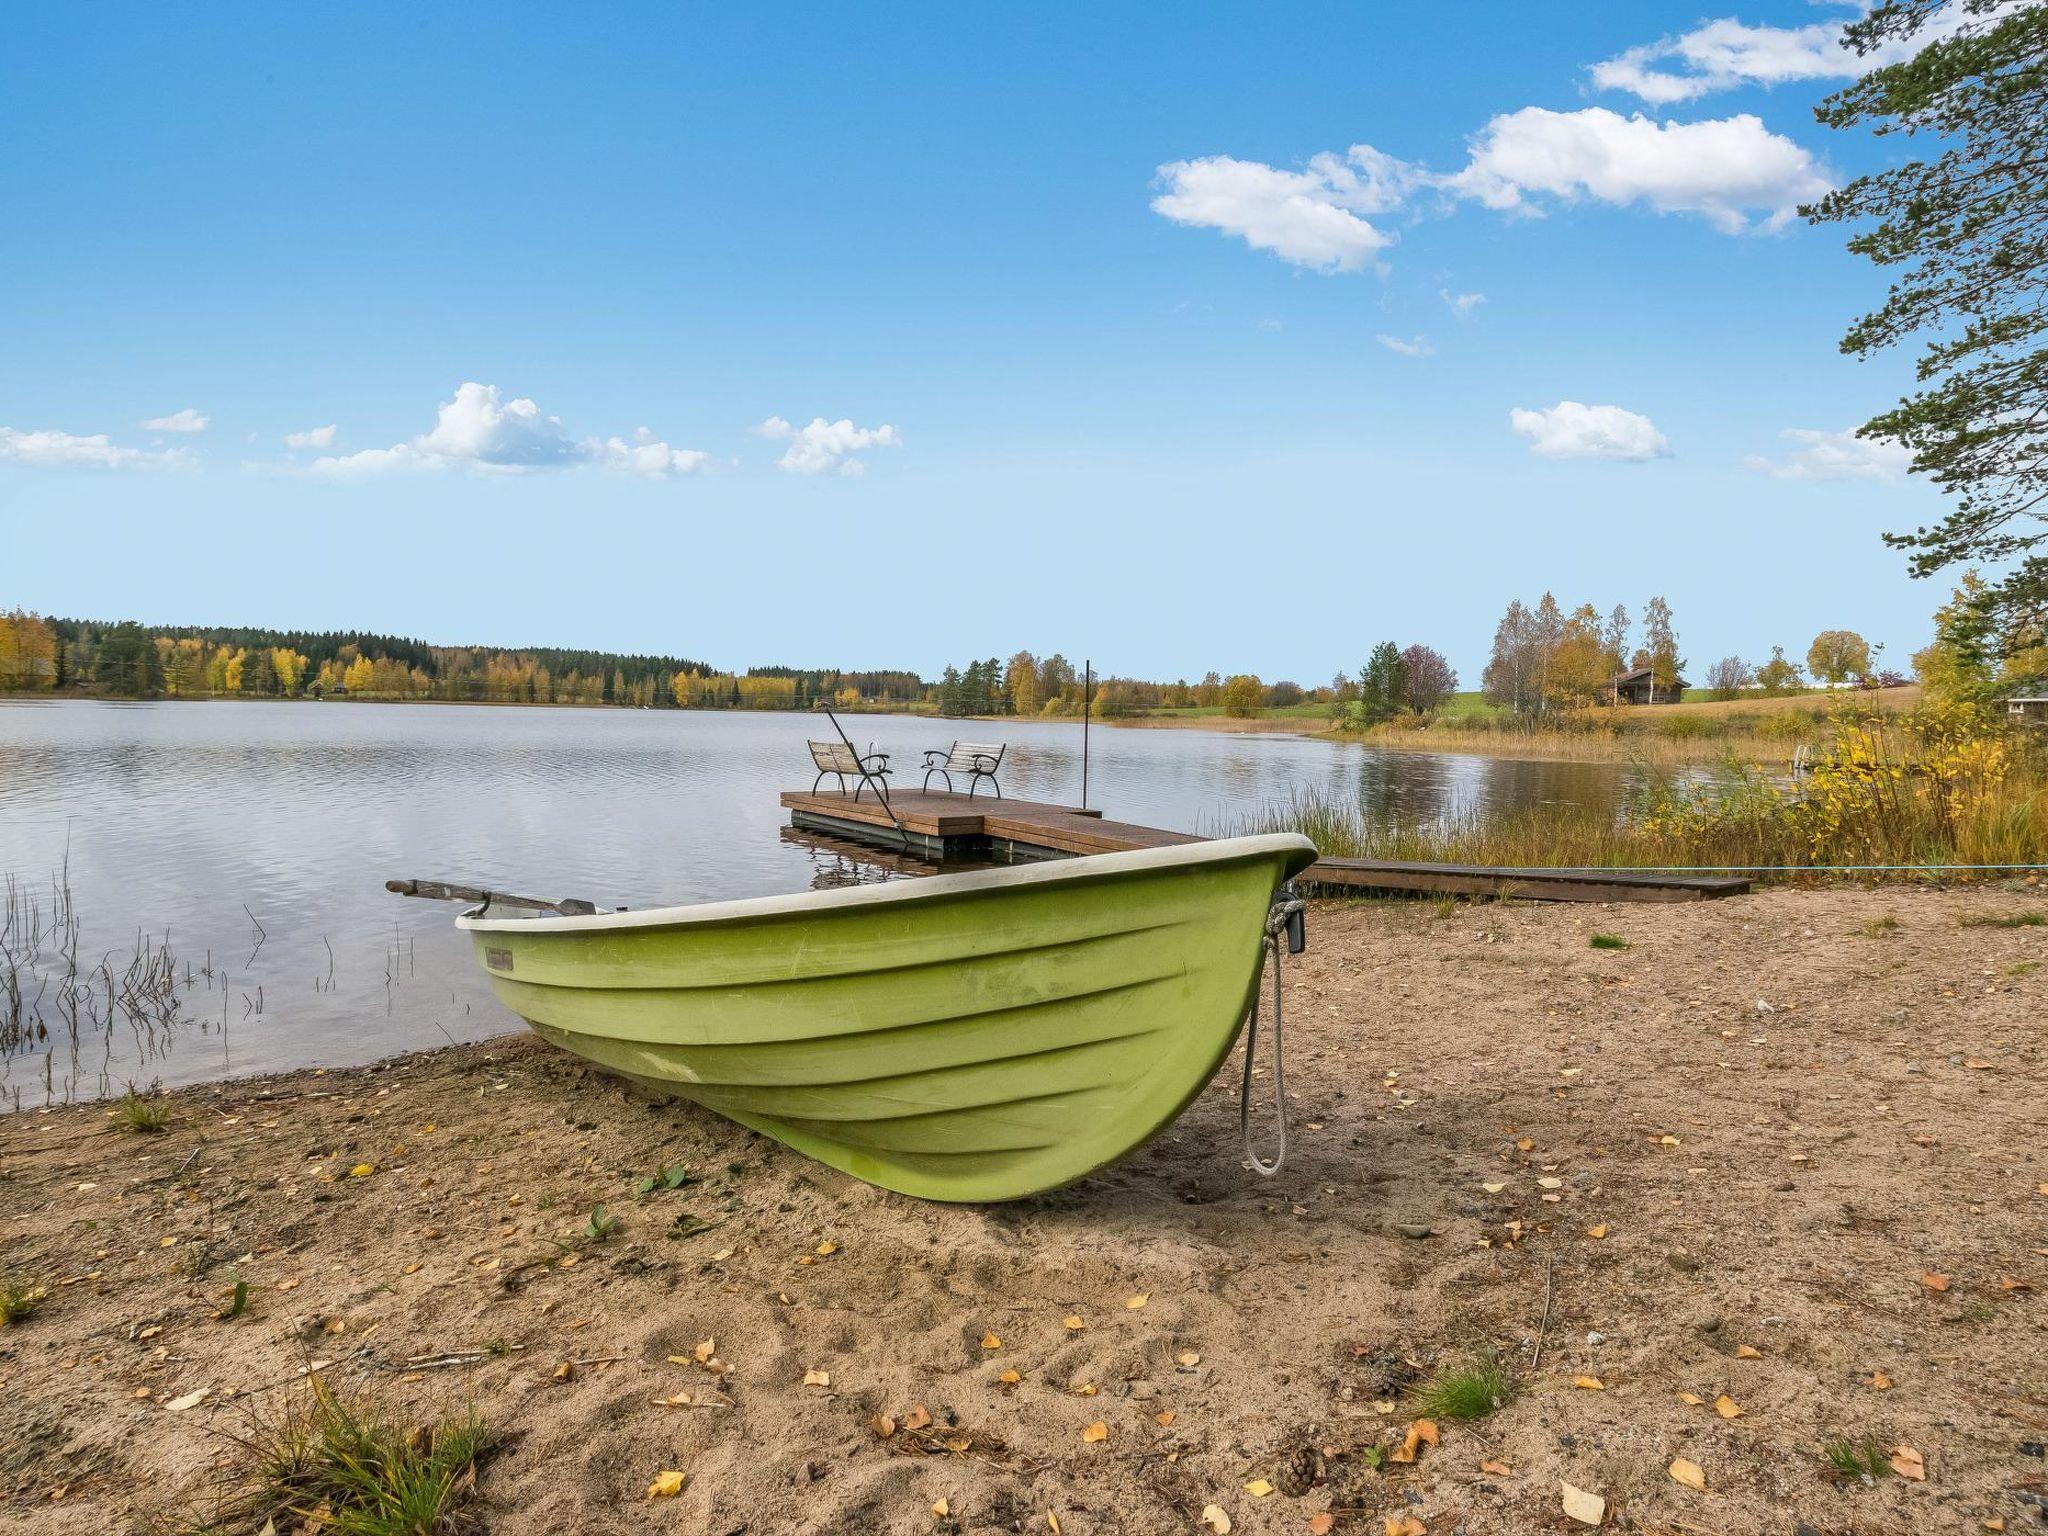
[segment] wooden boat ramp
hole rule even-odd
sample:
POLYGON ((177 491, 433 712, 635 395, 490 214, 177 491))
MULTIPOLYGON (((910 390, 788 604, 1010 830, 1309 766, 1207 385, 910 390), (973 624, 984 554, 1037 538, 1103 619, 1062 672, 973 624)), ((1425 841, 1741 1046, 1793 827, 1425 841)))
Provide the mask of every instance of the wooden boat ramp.
MULTIPOLYGON (((832 790, 783 792, 779 803, 790 812, 792 826, 880 850, 910 853, 937 863, 950 859, 1019 861, 1176 846, 1205 841, 1193 835, 1105 819, 1099 811, 991 796, 903 790, 893 792, 886 807, 870 792, 858 798, 832 790)), ((1602 869, 1529 869, 1324 857, 1297 878, 1299 884, 1334 890, 1597 902, 1674 902, 1712 899, 1747 892, 1751 883, 1745 878, 1602 869)))

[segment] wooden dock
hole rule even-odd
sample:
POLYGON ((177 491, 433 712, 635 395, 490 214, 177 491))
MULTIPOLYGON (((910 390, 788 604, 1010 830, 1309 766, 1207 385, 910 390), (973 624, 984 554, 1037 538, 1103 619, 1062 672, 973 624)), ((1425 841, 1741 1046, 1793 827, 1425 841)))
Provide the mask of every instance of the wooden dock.
MULTIPOLYGON (((834 791, 787 791, 779 796, 795 827, 889 850, 904 849, 924 859, 1032 860, 1180 845, 1203 841, 1194 835, 1103 819, 1098 811, 1038 802, 906 789, 893 792, 887 809, 869 793, 858 800, 834 791)), ((1297 879, 1304 885, 1335 890, 1447 894, 1481 897, 1600 902, 1676 902, 1712 899, 1746 892, 1751 882, 1739 877, 1679 875, 1622 870, 1505 868, 1324 857, 1297 879)))

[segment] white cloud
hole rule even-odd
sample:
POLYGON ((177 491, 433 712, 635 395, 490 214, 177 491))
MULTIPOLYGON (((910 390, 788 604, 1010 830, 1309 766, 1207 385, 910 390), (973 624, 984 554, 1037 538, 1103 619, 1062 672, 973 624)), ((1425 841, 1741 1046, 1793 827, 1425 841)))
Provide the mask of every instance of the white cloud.
POLYGON ((1598 88, 1630 92, 1646 102, 1662 105, 1691 100, 1708 93, 1747 84, 1770 86, 1791 81, 1852 77, 1868 66, 1842 44, 1842 23, 1830 22, 1790 28, 1746 25, 1731 18, 1709 21, 1687 33, 1630 49, 1589 69, 1598 88), (1669 62, 1675 64, 1675 70, 1652 67, 1669 62))
POLYGON ((1446 289, 1440 289, 1440 297, 1455 313, 1461 316, 1469 315, 1473 310, 1487 302, 1486 295, 1476 292, 1459 293, 1455 294, 1446 289))
POLYGON ((848 455, 873 447, 902 447, 902 436, 896 427, 887 424, 874 428, 857 427, 847 418, 832 423, 819 416, 800 429, 778 416, 772 416, 752 430, 759 436, 790 443, 778 462, 779 468, 792 473, 814 475, 835 472, 844 476, 859 476, 865 472, 865 463, 848 455))
POLYGON ((1341 157, 1327 152, 1313 156, 1306 171, 1290 171, 1222 155, 1163 164, 1157 172, 1162 191, 1150 204, 1154 211, 1180 224, 1217 229, 1243 238, 1253 249, 1266 250, 1293 264, 1330 273, 1359 271, 1393 240, 1359 215, 1387 211, 1400 205, 1418 181, 1416 169, 1362 144, 1341 157))
POLYGON ((1427 338, 1419 335, 1410 340, 1382 333, 1376 337, 1379 344, 1401 355, 1413 358, 1421 358, 1433 355, 1435 347, 1427 338))
MULTIPOLYGON (((314 460, 309 469, 326 477, 349 478, 399 471, 432 471, 458 467, 480 473, 519 473, 589 464, 660 479, 688 473, 704 465, 709 455, 693 450, 673 449, 643 428, 630 445, 619 437, 571 439, 556 416, 543 414, 534 401, 524 397, 502 400, 498 386, 464 381, 451 399, 439 405, 434 429, 403 444, 314 460)), ((315 430, 331 436, 332 427, 315 430)))
POLYGON ((1494 118, 1473 143, 1469 165, 1443 184, 1492 208, 1538 212, 1529 199, 1543 195, 1569 201, 1585 198, 1617 205, 1641 203, 1663 213, 1698 213, 1723 232, 1738 233, 1748 227, 1750 212, 1761 214, 1764 228, 1779 228, 1794 216, 1798 204, 1829 191, 1831 184, 1808 151, 1789 139, 1769 132, 1757 117, 1747 114, 1692 123, 1664 122, 1592 108, 1566 113, 1531 107, 1494 118))
POLYGON ((288 448, 295 450, 332 448, 338 437, 338 424, 330 424, 302 431, 290 433, 283 439, 288 448))
POLYGON ((649 428, 637 428, 631 444, 615 436, 603 440, 589 439, 584 446, 591 461, 609 468, 656 478, 694 473, 710 461, 709 452, 677 449, 656 438, 649 428))
POLYGON ((1614 405, 1589 405, 1568 399, 1543 410, 1516 408, 1509 413, 1512 429, 1528 440, 1531 452, 1546 458, 1588 458, 1640 462, 1671 455, 1670 444, 1647 417, 1614 405))
POLYGON ((1910 58, 1926 46, 1966 29, 1986 27, 2032 0, 2012 0, 1975 16, 1953 1, 1935 11, 1913 35, 1860 55, 1843 44, 1844 22, 1834 21, 1795 27, 1749 25, 1728 17, 1707 21, 1688 32, 1629 49, 1589 68, 1595 87, 1628 92, 1649 103, 1663 105, 1696 99, 1709 93, 1746 86, 1768 87, 1795 81, 1852 79, 1871 69, 1910 58))
POLYGON ((210 416, 188 406, 168 415, 143 420, 139 425, 145 430, 164 433, 195 434, 205 432, 210 422, 210 416))
POLYGON ((1785 429, 1778 435, 1794 448, 1780 459, 1752 455, 1744 460, 1745 466, 1776 478, 1798 480, 1893 480, 1903 478, 1912 465, 1912 451, 1896 441, 1862 439, 1850 430, 1785 429))
POLYGON ((21 430, 0 426, 0 463, 39 469, 83 468, 109 470, 192 468, 199 462, 189 449, 144 450, 114 444, 106 434, 76 435, 54 430, 21 430))
MULTIPOLYGON (((1179 224, 1220 230, 1296 265, 1333 274, 1362 270, 1394 240, 1361 215, 1393 211, 1423 192, 1435 192, 1443 208, 1465 198, 1495 209, 1541 215, 1548 200, 1646 206, 1658 212, 1696 214, 1726 233, 1780 228, 1794 217, 1798 206, 1829 191, 1833 183, 1810 152, 1747 114, 1690 123, 1662 122, 1596 107, 1567 112, 1531 107, 1494 117, 1471 141, 1468 164, 1454 173, 1436 174, 1360 143, 1342 154, 1318 153, 1298 172, 1222 155, 1161 165, 1153 210, 1179 224)), ((1485 300, 1483 295, 1445 292, 1442 298, 1461 315, 1485 300)))

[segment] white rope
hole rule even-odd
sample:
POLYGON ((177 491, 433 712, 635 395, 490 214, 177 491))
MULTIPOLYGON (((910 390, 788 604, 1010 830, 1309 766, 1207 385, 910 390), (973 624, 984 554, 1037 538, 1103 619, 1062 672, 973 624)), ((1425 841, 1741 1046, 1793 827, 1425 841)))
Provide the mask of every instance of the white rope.
POLYGON ((1255 987, 1246 1033, 1240 1107, 1240 1128, 1244 1151, 1244 1167, 1264 1177, 1276 1176, 1285 1165, 1288 1149, 1288 1120, 1284 1076, 1284 1023, 1282 977, 1283 942, 1290 919, 1305 910, 1305 903, 1284 890, 1270 905, 1262 936, 1262 975, 1270 956, 1273 1000, 1273 1052, 1278 1144, 1271 1162, 1261 1159, 1254 1147, 1250 1123, 1250 1111, 1259 1008, 1259 987, 1255 987))

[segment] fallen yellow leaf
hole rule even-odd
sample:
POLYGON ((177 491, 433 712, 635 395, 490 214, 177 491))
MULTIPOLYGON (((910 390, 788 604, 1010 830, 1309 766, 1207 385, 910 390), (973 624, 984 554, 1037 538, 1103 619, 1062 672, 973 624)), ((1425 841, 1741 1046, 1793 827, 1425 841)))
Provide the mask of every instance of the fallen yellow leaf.
POLYGON ((1924 1458, 1921 1452, 1903 1442, 1892 1450, 1889 1464, 1898 1475, 1913 1481, 1924 1481, 1926 1477, 1924 1458))
POLYGON ((1102 1421, 1096 1421, 1084 1427, 1081 1433, 1084 1442, 1096 1443, 1106 1440, 1109 1432, 1106 1423, 1102 1421))
POLYGON ((897 1426, 892 1416, 878 1413, 870 1419, 870 1427, 878 1438, 889 1438, 895 1433, 897 1426))
POLYGON ((1714 1408, 1717 1414, 1725 1420, 1732 1420, 1740 1416, 1744 1410, 1731 1398, 1725 1394, 1720 1394, 1714 1401, 1714 1408))
POLYGON ((360 1163, 349 1169, 349 1177, 354 1178, 366 1177, 374 1173, 374 1166, 368 1163, 360 1163))
POLYGON ((810 1369, 805 1372, 802 1383, 807 1386, 829 1387, 832 1383, 829 1372, 819 1369, 810 1369))
POLYGON ((1000 1373, 999 1379, 1002 1383, 1014 1385, 1021 1381, 1021 1374, 1016 1369, 1006 1369, 1000 1373))
POLYGON ((837 1252, 839 1245, 830 1240, 825 1240, 818 1243, 814 1251, 819 1256, 829 1256, 837 1252))
POLYGON ((1881 1391, 1890 1390, 1894 1385, 1893 1380, 1881 1370, 1873 1371, 1870 1384, 1876 1390, 1881 1391))
POLYGON ((1070 1314, 1063 1319, 1063 1326, 1069 1331, 1082 1331, 1086 1326, 1084 1321, 1078 1314, 1070 1314))
POLYGON ((716 1352, 715 1345, 715 1338, 707 1338, 698 1343, 693 1350, 693 1356, 696 1362, 701 1363, 708 1362, 716 1352))
POLYGON ((686 1475, 678 1470, 659 1471, 646 1490, 645 1500, 674 1496, 680 1492, 684 1484, 686 1475))
POLYGON ((1003 1347, 1003 1341, 991 1331, 982 1337, 980 1344, 983 1349, 991 1351, 998 1350, 1003 1347))
POLYGON ((1434 1448, 1439 1444, 1438 1426, 1431 1419, 1421 1418, 1412 1422, 1407 1431, 1402 1445, 1388 1454, 1392 1462, 1407 1464, 1416 1461, 1419 1446, 1425 1443, 1434 1448))
POLYGON ((1426 1536, 1426 1527, 1421 1521, 1406 1513, 1383 1516, 1383 1536, 1426 1536))
POLYGON ((1561 1481, 1560 1488, 1562 1509, 1567 1516, 1584 1525, 1598 1526, 1603 1523, 1607 1504, 1603 1497, 1561 1481))
POLYGON ((1668 1474, 1676 1482, 1699 1491, 1704 1491, 1706 1485, 1704 1471, 1697 1463, 1681 1457, 1673 1459, 1668 1468, 1668 1474))
POLYGON ((1736 1351, 1737 1358, 1748 1359, 1762 1359, 1761 1351, 1750 1345, 1739 1345, 1736 1351))
POLYGON ((1048 1511, 1046 1515, 1046 1522, 1049 1530, 1057 1536, 1061 1531, 1061 1525, 1055 1512, 1048 1511))
POLYGON ((687 1391, 679 1391, 665 1398, 653 1400, 654 1405, 668 1407, 686 1407, 691 1405, 693 1401, 692 1395, 687 1391))
POLYGON ((944 1518, 950 1514, 950 1506, 948 1498, 942 1497, 933 1502, 931 1506, 931 1513, 937 1517, 944 1518))
POLYGON ((1607 1224, 1601 1223, 1587 1229, 1586 1236, 1594 1240, 1604 1239, 1609 1231, 1607 1224))
POLYGON ((1165 1410, 1155 1415, 1155 1421, 1162 1427, 1170 1427, 1175 1421, 1177 1417, 1177 1412, 1173 1410, 1165 1410))
POLYGON ((925 1404, 918 1403, 902 1419, 902 1427, 907 1430, 918 1430, 929 1426, 933 1420, 925 1404))
POLYGON ((1481 1461, 1481 1471, 1496 1476, 1507 1476, 1512 1474, 1512 1466, 1503 1462, 1489 1459, 1481 1461))
POLYGON ((1201 1359, 1200 1353, 1192 1350, 1187 1350, 1179 1353, 1176 1358, 1179 1365, 1186 1368, 1191 1368, 1199 1364, 1201 1359))
POLYGON ((1947 1292, 1950 1288, 1950 1280, 1947 1275, 1933 1272, 1927 1272, 1922 1274, 1920 1282, 1928 1291, 1938 1293, 1947 1292))
POLYGON ((1125 1304, 1126 1308, 1130 1310, 1141 1309, 1149 1303, 1150 1293, 1139 1293, 1128 1297, 1125 1304))
POLYGON ((1269 1496, 1274 1490, 1273 1485, 1267 1480, 1263 1478, 1257 1478, 1243 1484, 1245 1491, 1255 1498, 1263 1498, 1269 1496))
POLYGON ((1682 1391, 1677 1394, 1680 1401, 1690 1406, 1699 1406, 1703 1405, 1704 1400, 1697 1395, 1689 1392, 1682 1391))
POLYGON ((1600 1378, 1589 1375, 1578 1375, 1573 1378, 1573 1386, 1578 1389, 1597 1391, 1604 1390, 1604 1383, 1600 1378))
POLYGON ((1321 1511, 1310 1517, 1307 1528, 1311 1536, 1326 1536, 1335 1528, 1335 1516, 1328 1511, 1321 1511))

